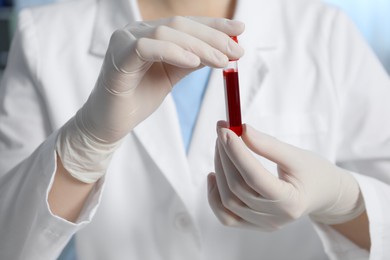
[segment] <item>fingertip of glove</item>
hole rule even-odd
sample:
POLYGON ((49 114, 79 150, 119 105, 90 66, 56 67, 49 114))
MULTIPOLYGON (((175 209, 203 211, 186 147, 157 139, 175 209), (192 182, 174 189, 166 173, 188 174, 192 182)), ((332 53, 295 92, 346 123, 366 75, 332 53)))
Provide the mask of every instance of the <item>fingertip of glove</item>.
POLYGON ((256 130, 251 126, 247 124, 243 124, 243 129, 242 138, 245 142, 245 140, 249 141, 250 140, 262 138, 266 138, 268 135, 263 133, 256 130))
POLYGON ((210 192, 214 189, 216 182, 216 177, 214 173, 209 173, 207 177, 207 181, 208 191, 210 192))
POLYGON ((219 139, 224 145, 228 143, 231 137, 229 132, 232 131, 227 128, 222 127, 217 129, 218 137, 219 139))
POLYGON ((240 35, 245 29, 245 23, 241 21, 238 20, 226 19, 225 22, 228 29, 233 31, 236 33, 233 35, 240 35))
POLYGON ((190 68, 195 68, 201 65, 201 61, 199 57, 196 55, 188 51, 184 51, 184 56, 186 59, 188 63, 189 64, 185 64, 190 68))

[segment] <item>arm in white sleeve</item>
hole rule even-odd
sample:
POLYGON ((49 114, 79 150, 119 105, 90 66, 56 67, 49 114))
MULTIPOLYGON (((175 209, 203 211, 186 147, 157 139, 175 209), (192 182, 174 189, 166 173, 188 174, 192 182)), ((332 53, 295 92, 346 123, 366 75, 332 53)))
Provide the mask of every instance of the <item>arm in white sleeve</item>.
POLYGON ((88 202, 76 223, 69 222, 52 214, 49 208, 47 200, 50 188, 56 168, 55 143, 56 134, 53 134, 29 157, 6 174, 1 177, 0 182, 0 195, 1 199, 0 212, 0 216, 1 220, 0 225, 1 236, 0 241, 0 259, 53 259, 58 256, 69 240, 75 233, 89 222, 94 214, 99 201, 101 186, 101 181, 96 185, 95 190, 91 195, 88 202))
POLYGON ((356 260, 363 259, 387 259, 388 255, 387 250, 387 242, 386 237, 390 229, 390 223, 386 218, 389 214, 388 206, 390 203, 390 187, 388 184, 373 178, 360 174, 352 173, 358 182, 365 201, 366 210, 369 217, 369 224, 371 243, 371 247, 370 252, 360 248, 329 226, 323 224, 315 223, 315 227, 324 244, 324 248, 331 259, 352 259, 356 260))
POLYGON ((339 98, 340 114, 338 126, 334 131, 338 138, 336 159, 339 166, 357 173, 354 175, 358 182, 364 199, 369 220, 371 244, 370 252, 363 250, 352 243, 328 226, 315 224, 327 252, 331 259, 390 259, 390 251, 384 247, 389 243, 390 225, 383 220, 390 219, 390 212, 388 208, 390 197, 390 121, 386 119, 390 113, 390 104, 388 100, 390 96, 390 79, 371 50, 348 19, 340 13, 336 11, 329 40, 329 65, 332 73, 335 90, 339 98))
POLYGON ((37 76, 39 52, 33 23, 28 11, 24 11, 21 16, 11 49, 6 70, 2 78, 0 89, 0 244, 0 259, 55 259, 74 233, 91 220, 99 200, 101 183, 97 184, 76 224, 68 222, 52 214, 47 203, 48 195, 56 168, 55 143, 57 133, 49 134, 53 131, 42 94, 39 87, 37 76))

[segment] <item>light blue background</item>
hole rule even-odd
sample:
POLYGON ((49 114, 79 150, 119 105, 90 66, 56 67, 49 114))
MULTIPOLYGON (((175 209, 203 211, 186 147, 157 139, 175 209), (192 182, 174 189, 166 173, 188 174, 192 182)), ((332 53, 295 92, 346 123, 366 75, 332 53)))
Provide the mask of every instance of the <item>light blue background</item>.
POLYGON ((390 75, 390 0, 325 0, 325 2, 338 6, 341 9, 353 20, 376 54, 390 75))

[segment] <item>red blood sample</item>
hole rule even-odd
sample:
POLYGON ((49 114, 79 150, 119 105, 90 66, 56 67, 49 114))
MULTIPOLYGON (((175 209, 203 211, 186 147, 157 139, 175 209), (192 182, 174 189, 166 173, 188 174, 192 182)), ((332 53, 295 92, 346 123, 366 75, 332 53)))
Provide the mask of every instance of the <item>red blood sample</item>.
POLYGON ((234 68, 225 68, 223 71, 225 86, 226 111, 229 128, 230 129, 235 132, 238 136, 242 136, 242 123, 241 118, 240 97, 239 88, 238 71, 236 67, 234 68))

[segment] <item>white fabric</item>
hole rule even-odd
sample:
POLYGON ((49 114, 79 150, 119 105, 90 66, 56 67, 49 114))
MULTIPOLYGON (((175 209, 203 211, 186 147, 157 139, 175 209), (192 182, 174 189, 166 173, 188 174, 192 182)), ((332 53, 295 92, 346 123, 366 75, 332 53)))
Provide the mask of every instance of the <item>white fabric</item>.
MULTIPOLYGON (((0 133, 0 259, 54 259, 73 233, 77 232, 76 239, 78 259, 227 259, 327 259, 322 245, 338 243, 340 250, 332 252, 332 247, 327 247, 328 256, 344 259, 343 249, 360 253, 360 249, 335 240, 325 228, 320 227, 320 238, 308 218, 303 218, 273 233, 227 228, 221 225, 213 214, 207 202, 206 175, 213 170, 214 143, 216 138, 215 122, 225 117, 222 71, 217 70, 212 72, 187 157, 181 144, 180 130, 172 98, 168 96, 158 110, 135 128, 125 139, 114 155, 105 179, 103 192, 97 189, 86 207, 82 218, 74 225, 51 215, 45 199, 55 167, 54 146, 54 134, 32 154, 36 147, 74 115, 87 99, 96 82, 111 33, 139 16, 138 10, 132 13, 127 0, 75 0, 57 5, 22 12, 19 26, 1 86, 0 133), (46 229, 63 231, 45 233, 46 229)), ((276 1, 239 1, 235 17, 246 23, 246 31, 239 39, 246 52, 240 63, 240 78, 243 120, 259 130, 272 135, 283 141, 320 154, 332 162, 365 176, 359 182, 368 212, 372 242, 371 259, 389 259, 389 225, 390 211, 389 206, 390 161, 390 124, 386 116, 390 111, 390 90, 388 77, 366 45, 343 15, 312 0, 276 1)), ((276 174, 274 164, 261 160, 267 168, 276 174)))

